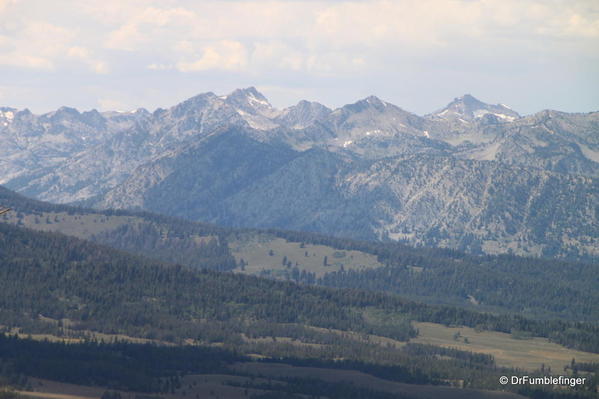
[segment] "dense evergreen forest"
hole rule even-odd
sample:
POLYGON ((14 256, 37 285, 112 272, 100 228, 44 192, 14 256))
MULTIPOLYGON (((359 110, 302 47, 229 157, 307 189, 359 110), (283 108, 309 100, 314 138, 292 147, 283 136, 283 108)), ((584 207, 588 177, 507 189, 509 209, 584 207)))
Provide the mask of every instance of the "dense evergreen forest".
POLYGON ((427 248, 414 248, 398 243, 384 243, 357 241, 299 232, 268 230, 272 234, 292 241, 326 245, 345 250, 358 250, 375 255, 385 267, 361 271, 342 271, 329 273, 314 282, 323 286, 352 288, 395 293, 431 303, 441 303, 464 306, 465 299, 470 296, 477 303, 474 307, 485 310, 521 314, 532 318, 549 319, 553 318, 594 321, 599 320, 599 265, 593 263, 527 258, 506 255, 496 256, 475 256, 452 250, 427 248))
POLYGON ((301 283, 393 293, 416 300, 433 304, 443 304, 499 313, 517 314, 536 319, 556 319, 593 322, 599 319, 599 272, 597 264, 510 256, 474 256, 451 250, 423 248, 414 248, 395 242, 368 242, 325 236, 313 233, 272 230, 235 230, 146 213, 118 211, 96 211, 51 204, 29 199, 0 187, 0 203, 14 208, 16 215, 36 214, 40 223, 49 222, 43 215, 51 211, 77 215, 92 215, 98 219, 117 215, 135 218, 135 222, 124 224, 112 230, 93 234, 88 239, 108 246, 170 263, 175 263, 195 268, 222 271, 233 270, 238 266, 227 244, 240 235, 255 234, 267 234, 294 242, 325 245, 342 250, 356 250, 375 255, 384 267, 360 271, 347 270, 331 272, 317 279, 311 272, 291 273, 289 278, 301 283), (197 237, 204 237, 199 243, 197 237))
MULTIPOLYGON (((198 268, 216 270, 231 270, 237 266, 228 248, 226 240, 229 230, 208 224, 188 221, 171 217, 142 212, 118 211, 100 211, 48 203, 27 198, 4 188, 0 186, 0 204, 11 207, 19 220, 19 226, 24 215, 35 215, 37 223, 53 224, 53 219, 43 215, 61 213, 75 216, 90 215, 97 221, 103 218, 114 216, 126 216, 135 219, 135 224, 125 224, 109 232, 100 232, 91 236, 89 240, 115 248, 165 261, 171 263, 176 263, 198 268), (191 239, 194 236, 210 237, 204 242, 198 243, 191 239)), ((7 220, 8 215, 2 219, 7 220)))
MULTIPOLYGON (((408 399, 421 396, 389 393, 376 387, 366 388, 346 383, 327 381, 310 377, 282 377, 254 380, 256 376, 233 366, 240 364, 250 366, 258 362, 273 365, 292 366, 322 370, 357 371, 389 381, 416 384, 446 385, 457 377, 466 386, 485 388, 496 388, 498 376, 518 371, 496 367, 492 356, 424 345, 410 345, 403 349, 407 366, 387 366, 358 361, 339 361, 280 357, 272 359, 255 360, 225 349, 201 346, 170 346, 150 344, 136 344, 128 342, 102 343, 95 340, 90 340, 77 344, 23 339, 8 335, 0 334, 0 386, 10 386, 14 388, 31 389, 29 377, 34 377, 75 384, 102 387, 108 390, 117 390, 164 394, 175 393, 185 388, 183 377, 192 374, 219 374, 251 377, 242 383, 229 382, 228 385, 259 389, 268 392, 251 397, 264 398, 304 397, 310 395, 335 399, 360 398, 379 399, 408 399)), ((575 391, 556 391, 525 387, 510 387, 512 391, 534 398, 577 399, 591 398, 595 396, 588 388, 575 391)), ((16 399, 22 396, 4 392, 3 399, 16 399)), ((460 391, 456 390, 450 397, 460 397, 460 391)), ((481 392, 480 397, 488 397, 481 392)), ((111 397, 121 397, 113 393, 111 397)), ((540 372, 533 375, 544 375, 540 372)))
MULTIPOLYGON (((177 378, 186 373, 223 372, 232 361, 247 361, 246 355, 259 354, 269 360, 300 366, 362 371, 385 379, 408 383, 441 384, 459 380, 464 387, 498 389, 497 376, 517 372, 497 367, 492 356, 434 346, 409 343, 401 347, 370 342, 369 334, 405 342, 419 334, 410 321, 422 321, 508 333, 516 331, 532 336, 543 337, 572 348, 599 353, 599 326, 592 322, 558 320, 552 316, 579 307, 576 319, 596 320, 596 265, 509 257, 477 257, 447 250, 410 248, 398 243, 372 243, 321 236, 316 234, 279 231, 258 232, 297 242, 327 245, 340 249, 353 249, 376 255, 383 267, 360 272, 346 271, 328 274, 312 281, 328 287, 272 280, 227 272, 237 266, 226 241, 255 230, 235 231, 146 214, 109 212, 96 215, 134 215, 150 222, 142 225, 120 227, 115 235, 99 235, 94 238, 120 250, 56 233, 42 233, 0 222, 0 328, 6 332, 19 330, 26 334, 42 333, 80 339, 82 345, 42 343, 5 336, 0 339, 0 382, 24 385, 24 375, 131 390, 145 386, 154 392, 164 392, 176 386, 177 378), (192 344, 197 358, 207 362, 186 367, 185 354, 156 345, 98 344, 102 332, 140 338, 163 344, 192 344), (440 304, 471 294, 485 305, 470 309, 440 304), (168 369, 170 363, 134 357, 143 352, 174 358, 183 365, 168 369), (126 352, 128 361, 150 362, 145 366, 123 363, 130 371, 116 375, 121 368, 110 366, 126 352), (507 313, 507 308, 526 313, 525 307, 546 310, 535 319, 507 313), (427 304, 398 296, 398 292, 439 304, 427 304), (194 244, 185 238, 191 235, 207 238, 194 244), (555 276, 555 281, 538 281, 538 276, 555 276), (529 302, 517 303, 528 291, 529 302), (164 226, 169 226, 168 240, 164 240, 164 226), (159 261, 171 258, 181 265, 159 261), (80 373, 64 372, 74 366, 80 373), (564 299, 561 310, 557 307, 560 297, 564 299), (147 254, 135 256, 122 250, 147 254), (583 298, 579 292, 584 289, 588 295, 583 298), (165 369, 151 369, 161 363, 165 369), (217 344, 222 350, 208 347, 217 344)), ((298 397, 326 392, 329 398, 352 398, 343 384, 330 384, 320 381, 287 379, 274 397, 298 397)), ((589 392, 550 392, 556 398, 589 398, 589 392)), ((404 396, 356 390, 358 397, 400 398, 404 396)), ((576 371, 596 375, 596 364, 579 364, 576 371)), ((547 391, 521 391, 529 397, 544 397, 547 391)), ((257 382, 252 386, 257 389, 269 388, 257 382)), ((75 209, 58 206, 61 213, 75 209)))
POLYGON ((0 311, 5 325, 27 327, 36 331, 54 331, 62 327, 58 321, 67 319, 70 330, 89 330, 174 341, 187 338, 205 340, 209 337, 227 335, 234 340, 244 333, 252 331, 248 323, 258 321, 269 323, 292 323, 379 335, 405 341, 416 334, 408 320, 427 321, 449 325, 462 325, 503 332, 525 331, 581 350, 599 352, 599 327, 589 323, 558 321, 536 321, 518 316, 496 315, 451 307, 427 305, 403 299, 392 295, 358 290, 339 290, 306 286, 235 274, 193 269, 175 265, 168 265, 55 233, 42 233, 0 224, 0 311), (365 316, 373 310, 403 316, 376 320, 365 316), (44 320, 56 320, 56 325, 44 320))

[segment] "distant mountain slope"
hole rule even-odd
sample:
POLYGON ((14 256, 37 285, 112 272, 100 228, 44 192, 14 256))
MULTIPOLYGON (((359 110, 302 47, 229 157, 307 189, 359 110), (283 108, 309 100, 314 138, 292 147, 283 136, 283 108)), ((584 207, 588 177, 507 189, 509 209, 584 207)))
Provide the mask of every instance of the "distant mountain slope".
MULTIPOLYGON (((276 152, 271 148, 269 155, 262 154, 260 163, 238 170, 238 161, 253 159, 241 149, 229 156, 211 150, 187 152, 146 165, 117 190, 138 191, 139 202, 116 191, 109 192, 101 206, 116 209, 131 204, 156 212, 236 227, 271 227, 319 232, 361 239, 387 239, 400 240, 414 245, 447 247, 479 253, 510 253, 540 256, 599 257, 599 221, 596 216, 599 199, 599 182, 592 178, 555 173, 520 166, 433 156, 397 157, 365 162, 317 149, 287 155, 275 163, 276 152), (168 164, 179 164, 171 174, 154 184, 143 184, 149 176, 161 175, 168 164), (219 167, 205 166, 213 156, 222 162, 219 167), (263 165, 270 165, 256 173, 258 165, 263 165)), ((248 142, 243 148, 249 150, 252 146, 248 142)), ((268 148, 255 142, 256 147, 268 148)))
POLYGON ((298 155, 295 151, 285 146, 262 143, 251 138, 238 129, 233 128, 214 134, 207 138, 179 148, 140 167, 123 183, 107 193, 99 205, 103 208, 138 208, 171 215, 187 217, 193 220, 200 220, 199 214, 206 220, 215 219, 220 214, 218 206, 222 199, 269 174, 298 155))
POLYGON ((368 239, 399 239, 417 245, 435 245, 477 252, 588 258, 598 256, 597 179, 599 175, 599 112, 577 115, 548 110, 524 117, 504 105, 488 105, 467 94, 436 113, 419 116, 372 96, 333 110, 314 102, 303 101, 282 111, 275 108, 253 86, 221 97, 213 93, 200 94, 172 107, 151 112, 141 109, 127 113, 89 111, 84 113, 65 107, 43 116, 4 107, 0 120, 0 166, 4 170, 0 183, 22 193, 53 202, 82 204, 99 208, 143 209, 196 220, 214 222, 231 226, 293 228, 368 239))
POLYGON ((231 270, 237 267, 237 263, 229 251, 226 236, 230 233, 226 230, 209 224, 190 222, 180 219, 141 212, 113 211, 101 211, 47 203, 30 199, 15 193, 0 186, 0 205, 11 207, 12 211, 1 216, 1 221, 45 232, 56 232, 106 245, 117 249, 171 263, 176 263, 199 269, 231 270))

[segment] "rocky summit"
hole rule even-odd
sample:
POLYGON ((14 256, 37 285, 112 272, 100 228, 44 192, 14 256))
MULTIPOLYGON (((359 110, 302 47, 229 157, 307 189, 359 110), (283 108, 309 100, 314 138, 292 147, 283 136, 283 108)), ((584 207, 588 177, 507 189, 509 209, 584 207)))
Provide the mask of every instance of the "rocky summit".
POLYGON ((334 110, 316 102, 302 101, 283 110, 274 108, 253 86, 222 96, 206 92, 167 109, 115 112, 81 111, 66 107, 38 116, 25 109, 0 108, 0 145, 1 184, 32 197, 58 203, 74 203, 99 208, 143 209, 191 219, 239 227, 266 227, 307 230, 365 239, 397 240, 416 245, 461 249, 476 253, 589 258, 599 257, 599 113, 567 113, 548 110, 524 117, 503 104, 489 105, 468 94, 457 98, 441 110, 421 117, 373 96, 334 110))

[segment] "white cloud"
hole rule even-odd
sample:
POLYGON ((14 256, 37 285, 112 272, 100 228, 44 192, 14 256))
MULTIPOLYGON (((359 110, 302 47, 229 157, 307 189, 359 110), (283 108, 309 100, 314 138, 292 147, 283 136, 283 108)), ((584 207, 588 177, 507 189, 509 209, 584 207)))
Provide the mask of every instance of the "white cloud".
POLYGON ((89 57, 89 52, 86 48, 79 46, 75 46, 68 49, 67 54, 69 57, 83 59, 88 59, 89 57))
POLYGON ((189 63, 181 57, 200 51, 206 51, 214 42, 227 41, 243 43, 246 48, 255 48, 255 52, 265 51, 264 44, 277 40, 278 52, 285 51, 283 64, 292 70, 298 70, 299 58, 318 57, 332 51, 382 51, 390 46, 405 48, 430 49, 463 45, 468 40, 492 40, 514 42, 532 37, 579 39, 599 38, 599 3, 591 0, 554 1, 534 0, 449 0, 291 1, 256 0, 232 1, 176 1, 106 0, 101 3, 90 0, 75 3, 63 0, 56 2, 64 14, 62 27, 54 22, 55 7, 43 1, 33 1, 28 5, 12 0, 0 0, 0 12, 15 8, 11 19, 21 20, 21 26, 9 32, 12 39, 29 39, 33 44, 45 43, 45 46, 35 45, 36 49, 65 44, 53 37, 65 34, 55 30, 76 31, 81 44, 97 53, 104 48, 180 57, 178 62, 189 63), (47 20, 29 18, 29 8, 46 9, 47 20))
POLYGON ((303 52, 288 45, 281 41, 273 40, 274 41, 260 42, 255 43, 251 56, 251 61, 254 66, 259 69, 274 68, 288 69, 294 71, 301 71, 305 66, 306 59, 304 52, 303 52))
POLYGON ((4 29, 6 33, 0 37, 0 65, 36 69, 56 69, 61 65, 66 65, 64 60, 75 60, 87 65, 89 69, 97 73, 106 73, 108 69, 105 62, 91 56, 91 51, 87 48, 74 44, 77 40, 77 29, 39 20, 14 18, 8 27, 4 29))
POLYGON ((17 2, 17 0, 0 0, 0 15, 2 15, 2 12, 9 9, 9 7, 16 4, 17 2))
POLYGON ((9 66, 26 68, 39 69, 52 69, 54 65, 51 60, 41 57, 26 54, 22 54, 15 52, 5 53, 0 60, 0 65, 4 65, 9 66))
POLYGON ((90 50, 84 47, 78 46, 73 46, 68 49, 66 53, 67 57, 77 60, 87 65, 90 70, 98 74, 107 74, 109 70, 107 63, 96 58, 92 56, 90 50))
POLYGON ((257 1, 139 2, 132 6, 126 2, 109 0, 101 7, 87 6, 86 10, 109 29, 104 35, 106 48, 138 52, 156 59, 153 65, 167 65, 174 60, 178 70, 185 72, 212 69, 257 71, 275 67, 295 71, 315 72, 346 66, 353 70, 377 64, 386 53, 400 50, 405 53, 450 50, 464 52, 467 46, 477 42, 506 48, 511 45, 522 46, 529 40, 548 40, 547 52, 561 44, 548 42, 557 36, 570 41, 599 38, 599 8, 590 1, 497 0, 307 1, 257 1))
POLYGON ((153 39, 165 34, 171 38, 176 35, 179 27, 190 27, 189 23, 194 21, 195 17, 195 13, 180 7, 169 9, 164 9, 153 7, 147 7, 140 12, 131 16, 131 18, 117 29, 109 33, 106 45, 108 48, 132 51, 151 43, 153 39))
POLYGON ((129 110, 129 104, 119 99, 109 98, 99 98, 98 103, 99 108, 103 111, 114 110, 122 112, 129 110))
POLYGON ((177 69, 183 72, 200 71, 212 69, 237 70, 242 69, 247 66, 247 52, 243 44, 237 41, 223 40, 211 45, 205 46, 202 50, 202 54, 199 59, 189 62, 184 61, 177 64, 177 69))
POLYGON ((147 69, 152 70, 158 71, 171 70, 176 68, 172 65, 162 64, 153 63, 148 65, 147 64, 147 69))
POLYGON ((0 49, 0 65, 5 65, 28 68, 36 68, 49 69, 54 67, 56 55, 64 54, 67 44, 73 38, 73 33, 65 28, 44 22, 37 21, 33 22, 26 21, 16 28, 12 27, 5 30, 10 31, 2 37, 2 46, 0 49))
POLYGON ((91 68, 95 73, 100 74, 107 74, 111 71, 107 63, 103 61, 95 61, 91 64, 91 68))
POLYGON ((166 78, 185 80, 190 73, 205 76, 221 71, 248 84, 282 86, 292 81, 296 88, 301 80, 310 85, 319 79, 347 79, 341 83, 369 85, 373 75, 389 83, 402 73, 414 80, 426 73, 450 76, 459 69, 486 70, 478 76, 496 77, 515 65, 522 65, 523 75, 555 60, 567 60, 570 64, 584 63, 585 70, 591 70, 599 56, 599 2, 595 0, 292 0, 126 0, 52 0, 0 0, 0 67, 9 65, 10 69, 51 70, 68 80, 74 70, 86 73, 91 77, 112 72, 117 76, 133 76, 141 87, 156 85, 154 74, 159 71, 166 78))

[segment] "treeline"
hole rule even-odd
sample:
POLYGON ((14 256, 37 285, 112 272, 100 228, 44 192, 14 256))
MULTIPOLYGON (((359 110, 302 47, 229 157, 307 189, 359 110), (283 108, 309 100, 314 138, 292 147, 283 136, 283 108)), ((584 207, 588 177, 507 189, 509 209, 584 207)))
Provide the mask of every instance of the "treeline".
POLYGON ((44 318, 56 320, 69 319, 69 329, 98 331, 115 334, 123 334, 150 338, 152 334, 180 340, 185 338, 202 339, 201 332, 213 322, 238 325, 237 331, 242 329, 245 320, 260 320, 276 323, 296 323, 343 330, 384 335, 403 340, 415 335, 415 330, 408 324, 384 334, 381 326, 368 322, 360 313, 353 310, 351 296, 342 296, 331 290, 302 287, 292 284, 253 277, 208 271, 198 271, 180 266, 170 266, 58 234, 34 232, 6 225, 0 225, 0 314, 7 327, 37 326, 60 327, 40 320, 44 318))
POLYGON ((395 293, 400 295, 430 302, 438 302, 489 311, 516 313, 540 319, 599 320, 599 292, 594 285, 598 284, 596 266, 588 265, 571 269, 573 273, 580 270, 580 274, 569 278, 562 276, 562 265, 547 262, 546 269, 534 276, 529 275, 530 267, 524 266, 521 260, 516 261, 522 269, 505 270, 512 266, 509 258, 487 262, 483 260, 477 264, 445 260, 441 262, 430 261, 412 262, 397 257, 393 263, 381 268, 358 271, 348 270, 329 273, 317 280, 317 284, 332 287, 362 289, 395 293))
MULTIPOLYGON (((118 210, 108 210, 102 211, 48 203, 27 198, 0 186, 0 205, 13 208, 13 213, 19 223, 27 215, 34 215, 39 223, 51 224, 60 223, 61 213, 75 218, 92 215, 98 220, 105 221, 112 216, 124 216, 133 218, 134 222, 130 224, 125 224, 105 232, 93 234, 89 240, 118 249, 172 263, 176 263, 192 267, 223 271, 234 269, 237 265, 229 250, 226 238, 230 231, 213 225, 188 221, 171 217, 142 212, 118 210), (54 215, 51 219, 48 215, 54 215)), ((3 219, 8 219, 10 215, 4 215, 3 219)), ((93 231, 93 226, 87 227, 93 231)))
POLYGON ((32 199, 0 186, 0 205, 7 207, 12 208, 15 213, 28 214, 32 214, 40 216, 44 213, 65 213, 69 215, 97 215, 99 218, 103 216, 126 216, 137 217, 153 223, 167 225, 179 235, 189 233, 205 235, 210 235, 225 232, 228 230, 207 223, 193 222, 173 217, 160 215, 142 211, 116 210, 100 210, 82 207, 77 207, 60 204, 54 204, 42 201, 32 199))
MULTIPOLYGON (((100 386, 111 389, 127 390, 143 392, 172 392, 180 386, 180 376, 191 373, 226 373, 228 364, 246 359, 231 352, 215 348, 192 346, 161 346, 146 344, 117 343, 105 344, 94 342, 75 344, 29 340, 0 334, 0 359, 10 371, 11 375, 34 377, 75 384, 100 386)), ((14 385, 23 386, 23 378, 20 383, 12 381, 14 385)))
POLYGON ((424 344, 418 344, 410 343, 405 345, 403 349, 406 353, 419 356, 430 357, 440 356, 458 359, 470 365, 493 366, 496 364, 493 356, 488 354, 469 352, 456 349, 424 344))
MULTIPOLYGON (((0 377, 13 376, 8 385, 26 388, 28 384, 25 376, 83 385, 103 387, 107 389, 144 392, 171 393, 184 388, 181 378, 189 374, 220 374, 252 377, 256 375, 229 366, 243 361, 251 371, 253 361, 232 351, 211 347, 189 346, 161 346, 153 344, 137 344, 124 342, 104 343, 93 340, 77 344, 60 342, 38 341, 0 334, 0 364, 5 365, 0 370, 0 377)), ((280 357, 262 360, 257 362, 336 370, 358 371, 390 381, 419 384, 447 385, 449 380, 465 380, 468 385, 489 388, 496 388, 498 376, 514 370, 496 368, 493 362, 477 362, 468 366, 466 359, 472 358, 475 354, 454 350, 447 351, 441 359, 431 348, 418 353, 393 348, 405 358, 400 365, 381 365, 355 360, 305 359, 290 357, 280 357)), ((337 387, 331 391, 327 382, 306 378, 302 379, 282 379, 295 387, 291 390, 280 389, 275 386, 256 386, 247 381, 242 386, 291 393, 316 394, 323 395, 327 392, 334 392, 337 398, 341 394, 337 387), (313 386, 307 391, 306 384, 313 386), (324 388, 314 390, 314 386, 324 388)), ((367 392, 356 387, 357 392, 367 392)))
MULTIPOLYGON (((240 354, 258 353, 273 358, 286 358, 288 362, 312 362, 322 367, 332 359, 346 359, 346 363, 330 363, 330 367, 360 370, 391 379, 404 378, 406 382, 460 380, 465 386, 495 388, 500 370, 489 357, 452 350, 414 345, 399 348, 369 341, 372 334, 404 341, 418 334, 408 321, 415 320, 509 332, 515 330, 550 338, 582 350, 596 350, 599 332, 596 326, 584 323, 530 320, 522 317, 484 313, 452 307, 428 305, 400 298, 394 295, 351 289, 335 289, 302 285, 247 276, 169 265, 54 233, 42 233, 0 224, 0 317, 7 331, 16 326, 28 332, 48 332, 58 335, 78 334, 93 339, 93 332, 121 334, 182 344, 187 338, 205 344, 218 342, 240 354), (298 340, 299 344, 278 338, 298 340), (257 338, 271 337, 270 341, 257 338)), ((51 350, 43 369, 58 370, 56 357, 72 359, 82 374, 103 375, 103 371, 84 372, 87 367, 66 355, 54 355, 70 345, 51 350)), ((176 387, 176 379, 163 379, 153 385, 140 376, 126 374, 129 380, 159 391, 176 387)), ((27 361, 15 370, 27 375, 42 376, 34 367, 40 359, 23 357, 27 361)), ((117 389, 118 385, 107 378, 98 382, 117 389)), ((140 372, 133 365, 124 363, 135 372, 140 372)), ((106 366, 106 373, 119 369, 106 366)), ((157 359, 147 359, 148 364, 156 364, 157 359)), ((210 370, 219 370, 218 365, 212 364, 210 370)), ((85 349, 78 353, 85 359, 85 349)))
POLYGON ((401 321, 392 325, 365 316, 372 309, 396 315, 404 314, 408 319, 452 325, 462 325, 503 332, 522 331, 549 338, 568 346, 587 351, 599 351, 599 327, 590 324, 559 321, 537 321, 517 316, 482 313, 453 307, 428 305, 407 300, 391 295, 359 290, 339 290, 304 286, 254 277, 209 271, 199 271, 180 266, 171 266, 58 234, 34 232, 2 224, 0 228, 0 315, 8 327, 50 328, 61 329, 61 325, 45 322, 43 318, 57 320, 69 319, 69 330, 87 330, 174 341, 189 338, 203 340, 207 330, 216 333, 225 326, 236 334, 238 341, 241 334, 248 331, 246 320, 259 320, 270 323, 292 323, 379 335, 402 340, 415 336, 416 332, 409 324, 401 321))
MULTIPOLYGON (((359 271, 347 270, 329 273, 315 281, 316 284, 333 287, 389 292, 431 303, 441 303, 490 311, 516 313, 532 318, 545 319, 557 318, 578 321, 599 321, 599 276, 597 263, 529 258, 506 255, 492 256, 475 256, 448 249, 416 248, 393 242, 367 242, 293 231, 268 230, 271 234, 290 241, 330 246, 337 249, 362 251, 374 255, 386 267, 359 271)), ((304 283, 311 283, 313 276, 298 279, 304 283)))
POLYGON ((144 222, 135 224, 125 224, 113 230, 93 235, 90 240, 118 249, 139 254, 167 262, 180 264, 200 269, 205 269, 221 271, 229 271, 236 268, 237 264, 229 249, 226 236, 220 232, 204 228, 196 229, 179 226, 174 230, 170 225, 168 229, 163 225, 144 220, 144 222))
POLYGON ((318 280, 313 273, 294 268, 289 270, 289 279, 301 283, 394 293, 420 301, 464 307, 482 311, 515 313, 534 319, 565 319, 575 321, 599 321, 599 275, 596 264, 509 256, 475 256, 448 249, 414 248, 399 243, 358 241, 312 233, 275 230, 231 229, 142 212, 88 210, 30 200, 0 186, 0 204, 16 207, 17 212, 65 212, 73 214, 94 214, 104 218, 113 215, 137 217, 137 223, 124 225, 114 230, 92 236, 91 240, 119 249, 165 261, 198 268, 222 271, 231 270, 237 266, 226 241, 240 235, 267 233, 290 241, 324 245, 343 250, 356 250, 375 255, 386 267, 361 271, 347 270, 328 274, 318 280))

